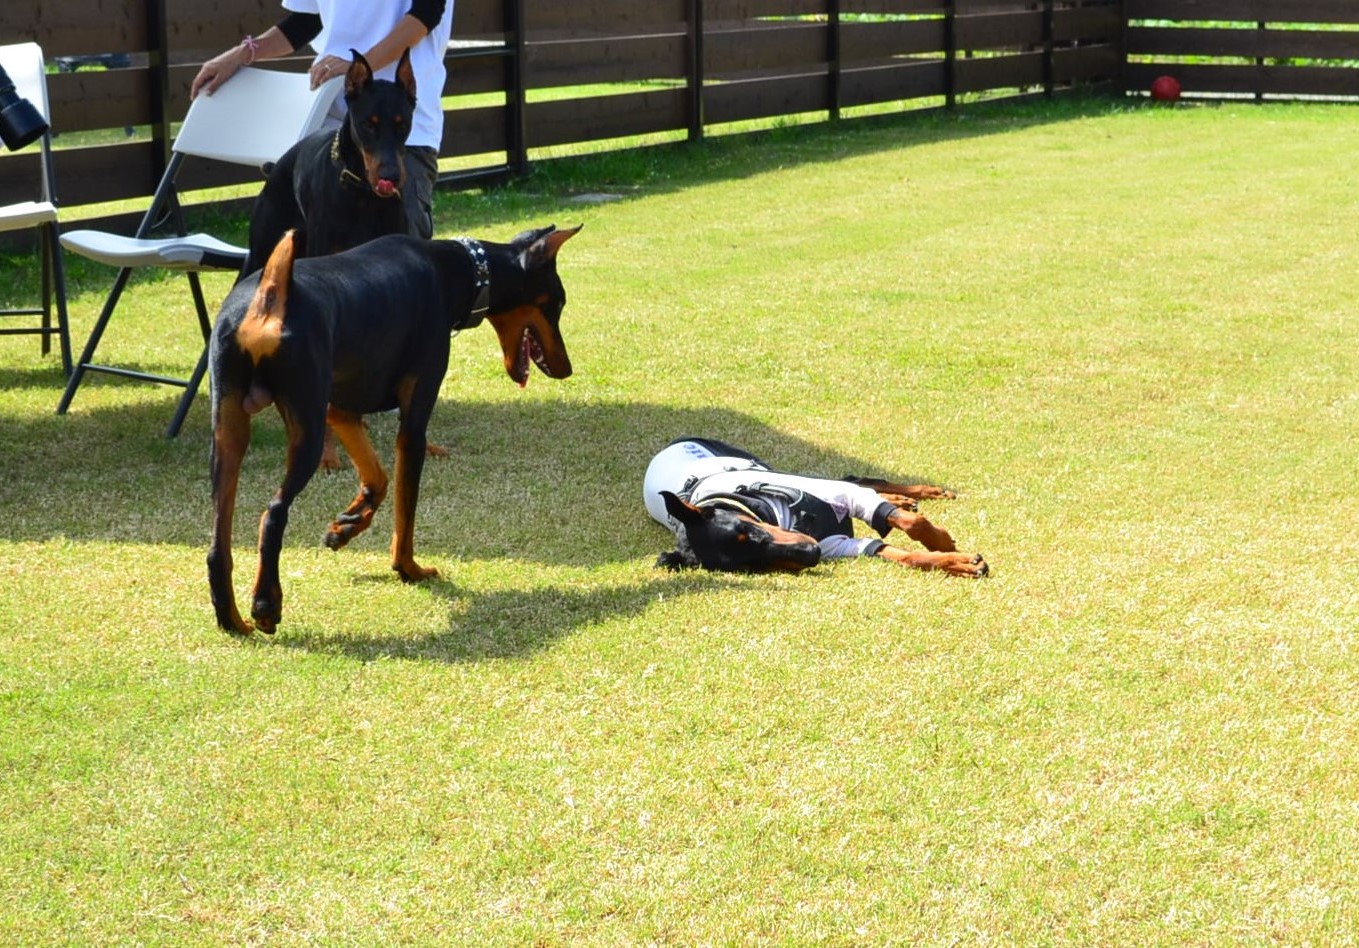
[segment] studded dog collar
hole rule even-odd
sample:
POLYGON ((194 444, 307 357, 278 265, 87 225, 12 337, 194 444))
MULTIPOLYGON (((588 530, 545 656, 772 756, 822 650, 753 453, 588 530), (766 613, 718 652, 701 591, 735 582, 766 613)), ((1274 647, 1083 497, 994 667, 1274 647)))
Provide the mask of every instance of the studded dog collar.
POLYGON ((477 322, 488 312, 490 300, 490 269, 488 256, 481 242, 471 237, 462 236, 453 238, 463 246, 470 256, 475 268, 475 295, 471 315, 477 322))

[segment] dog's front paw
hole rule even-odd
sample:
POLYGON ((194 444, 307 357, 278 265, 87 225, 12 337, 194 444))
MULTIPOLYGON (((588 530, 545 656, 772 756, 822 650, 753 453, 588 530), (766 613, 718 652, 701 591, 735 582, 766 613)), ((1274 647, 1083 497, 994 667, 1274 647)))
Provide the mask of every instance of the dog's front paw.
POLYGON ((281 618, 281 601, 256 598, 252 610, 252 616, 256 627, 260 632, 270 635, 274 633, 281 618))
POLYGON ((974 554, 970 556, 960 553, 950 554, 948 559, 939 567, 949 574, 970 578, 980 578, 988 576, 990 571, 988 565, 981 554, 974 554))
POLYGON ((676 572, 687 568, 691 568, 694 564, 687 561, 679 551, 661 552, 654 565, 654 568, 662 568, 676 572))
POLYGON ((250 635, 254 627, 249 621, 244 619, 235 608, 233 603, 228 615, 218 615, 218 624, 221 629, 235 636, 245 637, 250 635))
POLYGON ((903 494, 880 493, 880 496, 889 503, 898 508, 910 513, 915 513, 919 511, 919 504, 917 500, 903 494))
POLYGON ((917 499, 956 499, 958 495, 952 490, 932 485, 922 484, 911 486, 910 495, 917 499))
POLYGON ((398 562, 393 564, 392 569, 398 573, 404 583, 415 583, 439 577, 438 570, 434 568, 427 568, 421 567, 413 560, 404 563, 398 562))

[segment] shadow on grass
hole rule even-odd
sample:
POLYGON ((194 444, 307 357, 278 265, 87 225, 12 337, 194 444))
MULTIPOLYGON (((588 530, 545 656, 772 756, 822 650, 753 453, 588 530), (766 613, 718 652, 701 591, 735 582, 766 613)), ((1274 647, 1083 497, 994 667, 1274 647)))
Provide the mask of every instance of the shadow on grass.
MULTIPOLYGON (((881 470, 871 461, 824 448, 728 408, 683 408, 645 403, 444 401, 436 414, 434 436, 454 451, 451 461, 426 465, 417 526, 417 552, 436 566, 440 557, 516 560, 584 568, 630 561, 650 563, 669 543, 669 534, 646 516, 640 497, 641 477, 652 454, 678 435, 704 435, 738 444, 789 470, 832 476, 853 472, 904 480, 928 480, 925 473, 881 470)), ((205 553, 211 525, 206 397, 200 396, 180 438, 162 439, 180 391, 168 388, 115 407, 99 407, 96 392, 82 390, 69 417, 52 414, 62 386, 58 369, 31 369, 0 368, 0 385, 9 395, 0 432, 0 518, 7 540, 43 541, 60 538, 134 544, 172 544, 205 553)), ((1009 103, 799 127, 540 163, 534 176, 499 190, 439 193, 438 232, 506 237, 497 230, 569 216, 572 193, 620 187, 624 198, 755 176, 779 167, 824 163, 908 147, 996 134, 1127 108, 1116 99, 1071 96, 1056 103, 1009 103)), ((518 654, 540 648, 582 625, 642 613, 659 596, 719 587, 730 578, 659 574, 640 583, 597 589, 551 588, 468 595, 447 579, 425 587, 449 603, 449 631, 422 639, 328 636, 285 628, 284 644, 363 657, 392 654, 465 662, 518 654)), ((259 421, 241 484, 236 529, 239 571, 253 569, 253 524, 283 473, 284 437, 272 413, 259 421)), ((316 477, 294 507, 287 548, 314 545, 325 524, 354 494, 353 476, 316 477)), ((390 505, 356 549, 382 550, 390 528, 390 505)), ((391 456, 393 420, 374 419, 374 441, 384 459, 391 456)), ((196 551, 184 570, 202 577, 203 561, 196 551)), ((333 568, 352 570, 341 553, 333 568)), ((99 385, 136 384, 100 379, 99 385)))
POLYGON ((346 657, 360 661, 391 659, 458 664, 519 657, 540 651, 585 626, 636 616, 661 601, 740 584, 741 578, 697 572, 679 574, 657 571, 653 578, 634 583, 588 589, 560 586, 473 594, 460 590, 456 583, 438 579, 417 588, 447 603, 450 618, 447 630, 418 636, 374 635, 358 632, 319 633, 285 625, 275 639, 252 636, 251 643, 346 657))
MULTIPOLYGON (((509 558, 580 568, 657 555, 669 535, 647 517, 641 502, 641 481, 649 458, 673 439, 687 435, 711 436, 746 448, 784 469, 828 476, 861 473, 911 481, 928 480, 928 472, 887 471, 872 462, 817 445, 734 409, 619 402, 444 401, 436 412, 432 435, 453 453, 449 460, 426 463, 417 519, 417 553, 427 557, 509 558)), ((185 545, 206 550, 211 518, 206 397, 199 398, 179 439, 162 438, 179 392, 168 388, 154 401, 54 415, 55 394, 45 371, 35 392, 41 409, 0 422, 0 519, 7 539, 37 541, 55 539, 185 545)), ((236 547, 250 544, 259 512, 282 480, 286 444, 281 422, 271 411, 258 418, 242 475, 236 521, 236 547)), ((351 469, 315 477, 294 505, 286 544, 294 548, 314 544, 328 521, 352 499, 356 484, 351 469)), ((373 442, 390 468, 397 419, 387 414, 370 419, 373 442)), ((383 549, 391 527, 390 498, 369 534, 354 543, 359 549, 383 549)))
MULTIPOLYGON (((404 591, 447 602, 448 630, 416 637, 311 630, 286 620, 279 637, 258 642, 367 660, 388 657, 447 662, 471 662, 533 653, 583 626, 640 614, 659 600, 748 583, 750 578, 656 571, 640 581, 594 586, 566 583, 475 594, 457 585, 458 566, 444 559, 516 561, 586 569, 631 561, 648 570, 660 551, 671 548, 671 534, 648 518, 641 501, 641 479, 652 454, 679 435, 708 435, 742 445, 785 468, 827 474, 858 472, 913 479, 779 431, 746 414, 721 407, 689 408, 643 403, 496 402, 444 401, 435 415, 453 458, 426 464, 417 522, 417 557, 441 569, 442 578, 404 591)), ((202 578, 205 633, 212 628, 204 562, 211 522, 206 405, 198 403, 181 438, 171 441, 160 436, 178 393, 169 391, 156 401, 56 416, 45 402, 42 412, 0 423, 0 520, 10 541, 72 540, 188 547, 182 575, 202 578)), ((254 525, 282 475, 285 447, 282 423, 270 412, 258 420, 243 474, 235 527, 238 593, 248 584, 255 566, 254 525)), ((355 492, 352 470, 333 476, 318 475, 294 505, 282 557, 286 571, 290 552, 318 543, 324 526, 355 492)), ((400 583, 397 578, 341 551, 326 568, 352 574, 352 583, 400 583)), ((392 526, 390 502, 353 549, 385 551, 392 526)), ((396 424, 393 416, 373 417, 372 437, 384 459, 390 459, 396 424)), ((44 401, 50 392, 51 372, 32 372, 44 401)), ((284 597, 305 594, 291 583, 284 597)))

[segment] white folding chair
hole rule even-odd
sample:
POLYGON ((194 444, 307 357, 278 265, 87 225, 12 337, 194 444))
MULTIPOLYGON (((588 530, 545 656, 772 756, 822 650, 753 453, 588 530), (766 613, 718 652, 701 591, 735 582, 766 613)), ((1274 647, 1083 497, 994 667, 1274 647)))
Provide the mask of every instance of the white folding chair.
MULTIPOLYGON (((51 336, 58 335, 63 371, 68 377, 72 370, 64 270, 53 175, 50 131, 40 136, 40 176, 33 193, 37 199, 0 206, 0 232, 32 229, 37 231, 41 264, 41 297, 39 306, 0 310, 2 317, 42 317, 37 325, 0 327, 0 335, 41 334, 41 353, 46 356, 51 350, 51 336), (57 320, 53 326, 53 308, 57 320)), ((18 97, 26 99, 47 119, 50 114, 47 96, 43 55, 39 46, 32 42, 0 46, 0 64, 13 83, 18 97)))
POLYGON ((277 160, 295 141, 320 128, 343 87, 343 76, 331 80, 313 92, 306 73, 286 73, 248 67, 240 70, 212 95, 200 94, 193 102, 172 147, 171 158, 146 213, 133 238, 94 230, 73 230, 62 235, 61 241, 67 250, 119 268, 118 276, 71 375, 56 412, 64 415, 86 372, 99 372, 156 383, 181 386, 185 389, 166 435, 176 437, 207 368, 207 341, 212 328, 197 273, 212 270, 240 270, 248 251, 204 233, 187 234, 174 180, 187 156, 256 167, 277 160), (94 354, 133 270, 143 267, 161 267, 186 272, 204 341, 202 353, 189 379, 170 378, 137 369, 93 363, 94 354), (150 237, 153 228, 168 215, 175 231, 170 237, 150 237))

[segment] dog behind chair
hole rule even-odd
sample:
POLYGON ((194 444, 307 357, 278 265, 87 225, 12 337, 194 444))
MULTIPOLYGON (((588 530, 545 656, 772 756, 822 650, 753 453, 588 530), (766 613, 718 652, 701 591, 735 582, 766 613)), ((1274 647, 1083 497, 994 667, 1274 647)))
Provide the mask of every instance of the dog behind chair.
POLYGON ((291 147, 269 170, 266 182, 252 209, 248 257, 241 270, 242 278, 260 269, 287 230, 298 230, 305 236, 303 256, 316 256, 343 251, 385 234, 412 232, 403 194, 406 187, 405 153, 417 92, 408 50, 402 54, 393 80, 376 79, 365 57, 351 49, 353 60, 345 78, 346 116, 338 129, 314 133, 291 147))
POLYGON ((392 567, 404 581, 415 582, 438 575, 414 559, 413 529, 429 423, 448 364, 450 334, 488 320, 496 331, 507 376, 523 387, 534 364, 548 377, 565 379, 573 370, 558 324, 567 298, 555 265, 560 246, 580 229, 561 231, 548 227, 522 233, 506 244, 470 239, 430 240, 390 234, 340 254, 297 259, 293 231, 284 236, 261 271, 240 281, 226 298, 212 336, 209 363, 212 393, 211 473, 214 521, 208 560, 209 585, 219 626, 240 635, 253 628, 239 613, 232 586, 232 527, 239 474, 248 448, 252 416, 272 404, 283 418, 288 446, 284 479, 260 520, 259 559, 251 610, 255 628, 272 633, 283 614, 279 556, 291 504, 316 471, 328 422, 348 452, 359 475, 359 494, 326 530, 325 545, 338 550, 369 527, 388 490, 389 478, 367 436, 363 414, 398 408, 392 567))

